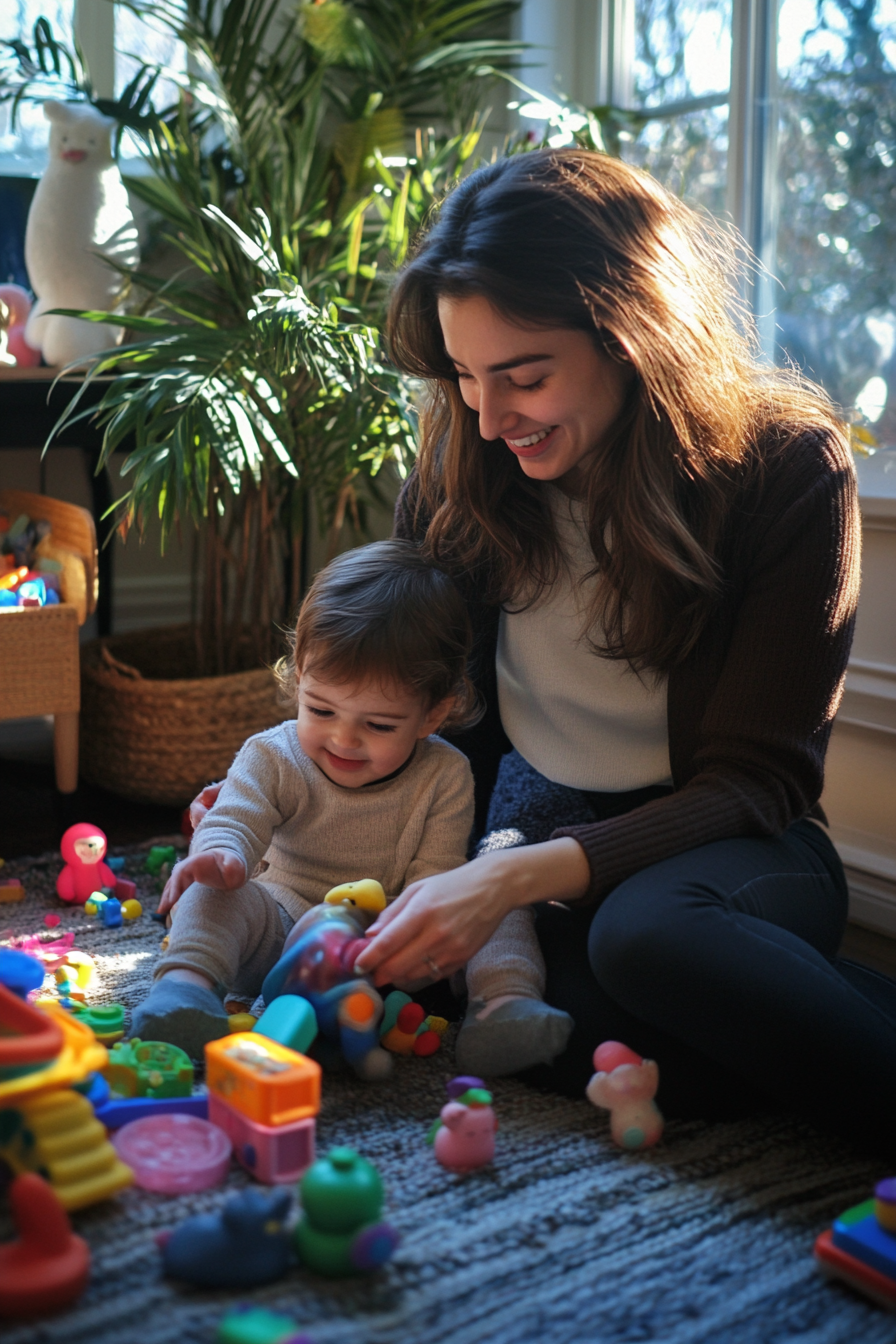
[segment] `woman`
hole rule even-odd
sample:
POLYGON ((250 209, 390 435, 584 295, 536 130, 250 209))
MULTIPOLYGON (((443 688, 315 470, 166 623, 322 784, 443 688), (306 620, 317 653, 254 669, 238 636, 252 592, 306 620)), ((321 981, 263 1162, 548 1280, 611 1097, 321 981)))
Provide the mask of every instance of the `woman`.
POLYGON ((847 883, 819 810, 824 756, 845 673, 858 592, 859 530, 854 473, 844 434, 823 394, 794 375, 760 368, 736 323, 728 239, 640 172, 605 156, 570 149, 520 155, 482 169, 458 186, 396 285, 391 311, 391 345, 400 367, 431 384, 418 463, 399 500, 395 531, 425 547, 463 585, 476 633, 476 677, 487 711, 479 726, 455 741, 470 755, 480 795, 480 847, 473 863, 411 886, 377 921, 359 965, 382 983, 459 970, 507 916, 533 906, 547 970, 546 1000, 575 1020, 568 1046, 540 1076, 553 1087, 580 1092, 598 1042, 615 1037, 659 1061, 666 1110, 715 1113, 769 1098, 883 1142, 896 1101, 896 985, 834 959, 847 917, 847 883))

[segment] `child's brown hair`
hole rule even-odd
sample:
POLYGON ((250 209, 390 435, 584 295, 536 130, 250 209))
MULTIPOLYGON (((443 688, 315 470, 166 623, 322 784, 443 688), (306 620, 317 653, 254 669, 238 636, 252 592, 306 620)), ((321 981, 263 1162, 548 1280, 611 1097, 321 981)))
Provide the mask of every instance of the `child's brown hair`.
POLYGON ((465 604, 451 576, 425 558, 411 542, 394 539, 374 543, 339 555, 315 577, 299 611, 290 654, 276 668, 284 694, 294 703, 297 678, 305 670, 340 684, 357 684, 372 678, 407 688, 424 697, 429 709, 451 695, 456 699, 442 726, 456 728, 474 723, 482 712, 466 667, 473 638, 465 604))

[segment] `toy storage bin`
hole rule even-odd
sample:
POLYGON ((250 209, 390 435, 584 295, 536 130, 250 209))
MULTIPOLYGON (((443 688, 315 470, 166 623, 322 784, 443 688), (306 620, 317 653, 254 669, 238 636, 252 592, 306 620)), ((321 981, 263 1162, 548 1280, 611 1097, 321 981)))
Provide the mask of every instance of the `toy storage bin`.
POLYGON ((97 597, 97 560, 95 526, 90 513, 78 506, 30 492, 0 489, 0 510, 13 516, 23 513, 50 521, 54 543, 70 551, 83 577, 73 602, 39 608, 9 609, 0 614, 0 720, 45 715, 54 715, 54 757, 57 788, 64 793, 72 793, 77 788, 80 696, 78 628, 95 609, 97 597))

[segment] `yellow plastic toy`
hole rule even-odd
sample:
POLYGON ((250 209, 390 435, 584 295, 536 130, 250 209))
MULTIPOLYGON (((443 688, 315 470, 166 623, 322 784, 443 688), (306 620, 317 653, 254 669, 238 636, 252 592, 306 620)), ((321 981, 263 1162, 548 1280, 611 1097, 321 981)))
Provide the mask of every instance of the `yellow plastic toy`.
MULTIPOLYGON (((56 1004, 47 1004, 37 1011, 50 1017, 62 1032, 62 1047, 50 1065, 0 1080, 0 1160, 10 1167, 14 1175, 29 1171, 39 1172, 49 1182, 66 1210, 73 1211, 108 1197, 132 1183, 132 1172, 116 1155, 88 1099, 71 1088, 92 1073, 101 1070, 107 1061, 107 1049, 96 1041, 93 1032, 56 1004)), ((5 988, 0 985, 0 1030, 2 1025, 5 988)))
POLYGON ((324 902, 328 904, 347 904, 372 913, 378 913, 387 907, 386 897, 382 885, 374 879, 362 879, 354 882, 345 883, 331 889, 324 897, 324 902))

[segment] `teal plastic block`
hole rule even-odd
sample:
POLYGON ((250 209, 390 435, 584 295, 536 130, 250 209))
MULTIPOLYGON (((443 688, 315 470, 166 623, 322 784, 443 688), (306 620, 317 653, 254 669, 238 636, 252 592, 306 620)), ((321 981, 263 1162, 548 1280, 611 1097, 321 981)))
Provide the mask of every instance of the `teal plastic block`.
POLYGON ((255 1031, 283 1045, 304 1054, 315 1039, 318 1031, 314 1010, 306 999, 296 995, 286 994, 275 999, 266 1009, 254 1027, 255 1031))

